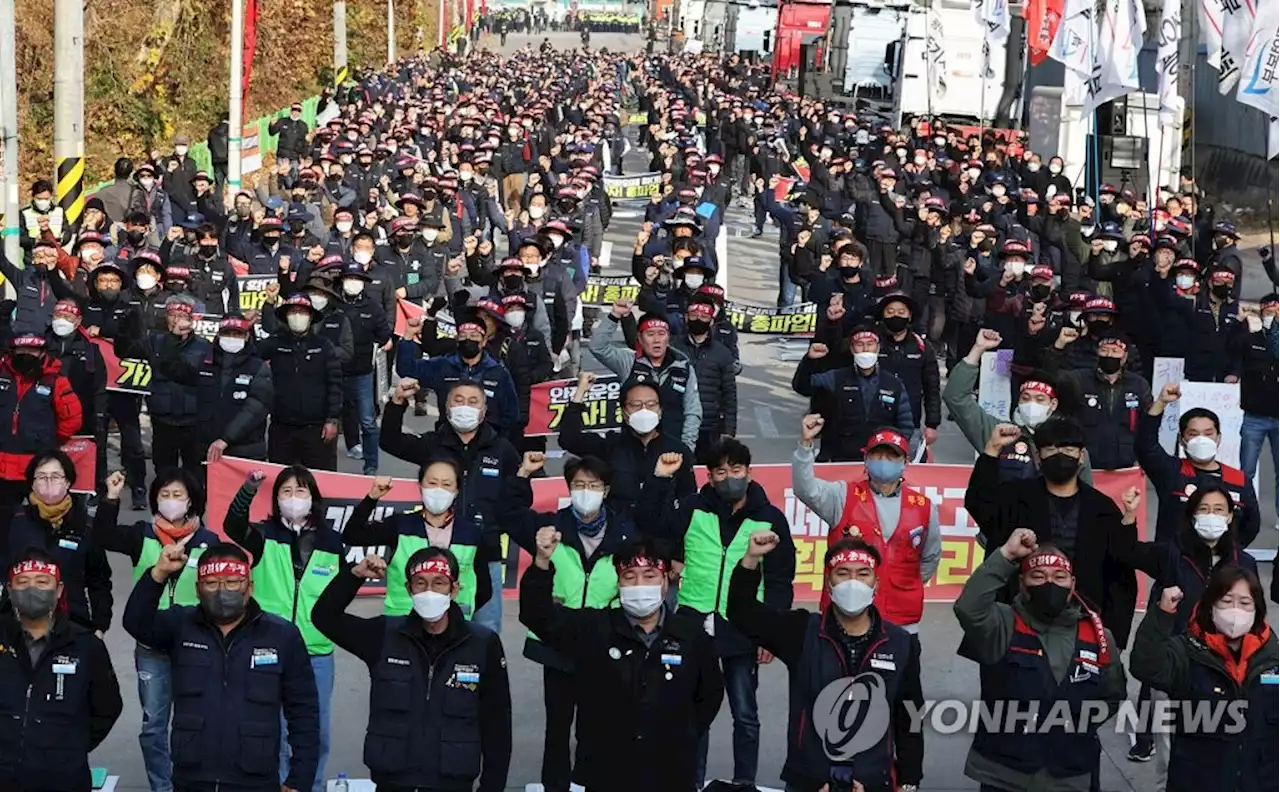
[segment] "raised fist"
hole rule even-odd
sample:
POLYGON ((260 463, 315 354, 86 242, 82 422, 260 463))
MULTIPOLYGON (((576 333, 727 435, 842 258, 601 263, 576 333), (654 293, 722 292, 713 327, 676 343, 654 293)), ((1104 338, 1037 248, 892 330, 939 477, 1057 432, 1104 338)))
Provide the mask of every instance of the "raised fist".
POLYGON ((124 474, 119 471, 114 471, 107 477, 105 482, 106 488, 106 498, 109 500, 119 500, 120 496, 125 488, 126 480, 124 474))
POLYGON ((545 454, 541 452, 530 451, 524 453, 520 467, 518 471, 518 475, 523 478, 529 478, 535 473, 543 468, 545 464, 545 454))
POLYGON ((538 560, 549 561, 561 539, 561 533, 551 526, 542 526, 537 533, 535 539, 538 560))
POLYGON ((1016 440, 1022 433, 1021 429, 1012 423, 998 423, 992 430, 989 436, 985 452, 995 457, 1004 446, 1016 440))
POLYGON ((1166 405, 1176 402, 1180 399, 1181 393, 1180 384, 1176 383, 1169 383, 1164 386, 1159 395, 1159 400, 1166 405))
POLYGON ((1028 556, 1036 550, 1037 544, 1036 534, 1030 529, 1026 528, 1016 528, 1005 543, 999 550, 1005 558, 1011 561, 1016 561, 1028 556))
POLYGON ((367 497, 373 500, 379 500, 392 490, 392 478, 389 476, 376 476, 367 497))
POLYGON ((1180 604, 1184 597, 1183 591, 1177 585, 1163 589, 1159 602, 1159 607, 1168 614, 1176 614, 1180 604))
POLYGON ((679 453, 669 452, 661 455, 658 460, 655 466, 655 475, 659 477, 668 478, 672 477, 681 467, 683 460, 683 455, 679 453))
POLYGON ((825 419, 820 414, 808 414, 802 419, 801 434, 801 440, 807 443, 811 443, 821 432, 825 423, 825 419))
POLYGON ((965 260, 963 268, 966 275, 972 275, 976 273, 977 263, 974 258, 970 257, 965 260))
POLYGON ((374 580, 385 579, 387 571, 387 563, 379 556, 375 554, 369 554, 362 559, 356 566, 352 568, 352 574, 363 579, 370 580, 374 580))
POLYGON ((763 530, 755 532, 751 535, 747 549, 747 554, 757 558, 762 557, 772 551, 779 544, 779 537, 771 530, 763 530))
POLYGON ((1063 327, 1060 331, 1057 339, 1054 344, 1055 348, 1062 350, 1068 345, 1078 340, 1080 334, 1077 329, 1069 327, 1063 327))
POLYGON ((999 347, 1003 340, 1001 335, 996 331, 987 329, 983 329, 977 335, 974 346, 984 352, 993 350, 999 347))
POLYGON ((612 315, 619 321, 631 313, 634 301, 627 299, 620 299, 613 304, 612 309, 612 315))
POLYGON ((817 360, 825 357, 828 353, 828 349, 826 345, 821 343, 814 343, 810 345, 807 353, 807 357, 817 360))

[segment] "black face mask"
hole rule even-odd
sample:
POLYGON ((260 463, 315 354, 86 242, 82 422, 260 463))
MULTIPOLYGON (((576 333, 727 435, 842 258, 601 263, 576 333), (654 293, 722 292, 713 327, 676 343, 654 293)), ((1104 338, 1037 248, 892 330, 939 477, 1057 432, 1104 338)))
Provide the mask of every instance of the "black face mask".
POLYGON ((113 302, 117 300, 120 295, 120 289, 98 289, 98 294, 101 299, 107 302, 113 302))
POLYGON ((480 356, 481 347, 480 342, 472 339, 464 339, 457 342, 458 352, 463 359, 472 359, 480 356))
POLYGON ((1080 461, 1065 454, 1060 453, 1045 457, 1041 457, 1040 468, 1047 482, 1055 484, 1065 484, 1078 474, 1080 467, 1080 461))
POLYGON ((510 275, 502 277, 502 287, 505 292, 514 292, 522 290, 524 285, 524 280, 522 276, 518 275, 510 275))
POLYGON ((1102 373, 1110 375, 1119 372, 1122 366, 1122 359, 1113 357, 1098 357, 1098 368, 1102 373))
POLYGON ((1216 284, 1211 287, 1211 291, 1214 296, 1222 300, 1226 300, 1231 296, 1232 284, 1216 284))
POLYGON ((710 322, 703 320, 689 320, 687 323, 689 331, 693 335, 701 335, 707 333, 710 329, 710 322))
POLYGON ((41 370, 43 363, 42 356, 23 354, 13 354, 11 357, 12 366, 17 372, 25 376, 32 376, 41 370))
POLYGON ((129 243, 134 246, 140 245, 144 240, 146 231, 129 230, 126 235, 129 243))
POLYGON ((985 239, 978 245, 979 249, 985 252, 990 251, 994 248, 995 244, 995 240, 985 239))
POLYGON ((899 316, 891 316, 883 318, 883 324, 888 331, 896 334, 904 331, 910 326, 910 318, 899 316))
POLYGON ((295 235, 302 235, 306 229, 306 223, 299 221, 290 221, 290 230, 295 235))
POLYGON ((269 248, 274 248, 279 244, 280 238, 278 235, 263 236, 263 243, 269 248))
POLYGON ((435 190, 426 189, 422 191, 422 197, 424 202, 432 202, 437 198, 437 194, 435 190))
POLYGON ((1095 320, 1086 322, 1088 334, 1095 339, 1100 337, 1105 332, 1110 329, 1111 325, 1110 321, 1099 321, 1095 320))
POLYGON ((860 275, 861 267, 855 267, 841 266, 839 268, 839 272, 842 279, 847 280, 851 280, 860 275))
POLYGON ((413 243, 413 237, 409 235, 398 235, 394 238, 397 248, 404 250, 411 247, 413 243))
POLYGON ((246 602, 242 592, 231 591, 220 589, 212 592, 199 592, 200 606, 211 620, 218 624, 227 624, 235 621, 243 615, 246 607, 246 602))
POLYGON ((218 251, 218 245, 200 245, 199 248, 200 255, 204 258, 209 259, 215 257, 218 251))
POLYGON ((1050 285, 1046 284, 1037 284, 1030 287, 1029 292, 1032 299, 1038 302, 1043 302, 1049 298, 1052 290, 1050 285))
POLYGON ((1065 609, 1070 599, 1071 589, 1052 583, 1045 583, 1026 588, 1027 595, 1026 604, 1028 612, 1034 617, 1043 622, 1053 622, 1065 609))

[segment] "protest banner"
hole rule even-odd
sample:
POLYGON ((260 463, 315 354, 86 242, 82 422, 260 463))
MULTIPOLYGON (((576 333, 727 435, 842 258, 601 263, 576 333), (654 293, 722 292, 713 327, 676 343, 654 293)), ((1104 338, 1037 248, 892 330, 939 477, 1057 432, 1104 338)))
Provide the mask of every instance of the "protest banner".
MULTIPOLYGON (((925 589, 928 601, 947 602, 953 601, 985 555, 977 540, 978 529, 963 506, 971 468, 964 465, 921 464, 907 467, 906 485, 922 491, 938 505, 943 554, 934 578, 925 589)), ((752 476, 788 519, 795 547, 797 563, 793 594, 797 603, 818 601, 823 585, 823 564, 828 526, 794 496, 789 464, 752 465, 752 476)), ((229 504, 251 470, 263 470, 268 475, 251 506, 251 520, 262 520, 270 513, 272 484, 282 466, 224 456, 220 461, 208 467, 208 524, 219 533, 229 504)), ((327 504, 327 516, 331 527, 341 532, 355 505, 367 494, 373 478, 348 474, 313 471, 327 504)), ((1134 486, 1142 493, 1137 525, 1146 525, 1146 481, 1139 468, 1114 471, 1094 471, 1094 485, 1118 502, 1123 491, 1134 486)), ((375 512, 375 518, 420 505, 419 483, 398 478, 375 512)), ((568 503, 568 490, 562 478, 533 479, 534 509, 553 512, 568 503)), ((504 597, 516 598, 519 578, 532 559, 504 538, 505 563, 503 578, 504 597)), ((828 480, 858 480, 864 476, 860 463, 817 464, 816 475, 828 480)), ((352 547, 345 555, 352 562, 385 548, 352 547)), ((706 471, 697 469, 699 484, 705 483, 706 471)), ((1140 583, 1140 606, 1148 585, 1140 583)))
POLYGON ((269 284, 278 283, 277 275, 244 275, 236 277, 239 291, 239 309, 242 314, 251 311, 262 311, 267 300, 269 284))
MULTIPOLYGON (((424 318, 425 310, 422 305, 400 298, 397 302, 397 313, 394 331, 397 336, 403 337, 407 328, 407 323, 410 318, 424 318)), ((456 334, 456 328, 451 313, 442 310, 437 316, 437 336, 444 338, 453 338, 456 334)))
POLYGON ((723 310, 730 323, 741 333, 792 335, 810 335, 817 331, 817 306, 813 303, 803 303, 782 308, 748 305, 727 300, 723 310))
MULTIPOLYGON (((541 436, 558 434, 564 414, 577 389, 576 380, 559 380, 535 384, 532 388, 530 398, 529 421, 524 430, 525 436, 541 436)), ((623 423, 621 414, 620 391, 621 383, 615 375, 600 375, 583 400, 583 427, 589 431, 599 431, 622 428, 623 423)))
POLYGON ((93 437, 77 436, 71 438, 68 442, 62 445, 61 449, 72 460, 76 473, 76 484, 70 488, 72 492, 92 494, 96 491, 97 459, 97 446, 93 437))
POLYGON ((661 173, 657 172, 622 176, 616 176, 607 174, 603 176, 605 192, 608 197, 615 201, 645 201, 661 193, 661 173))
POLYGON ((586 287, 579 297, 580 304, 586 307, 609 307, 621 299, 637 301, 640 287, 630 276, 589 276, 586 287))
POLYGON ((149 361, 135 358, 121 358, 116 354, 113 340, 92 336, 89 340, 97 346, 103 358, 106 370, 107 389, 111 391, 148 395, 152 374, 152 369, 149 361))
POLYGON ((983 352, 979 373, 978 402, 983 411, 1002 420, 1007 420, 1011 414, 1012 404, 1010 369, 1013 353, 1012 349, 983 352))
POLYGON ((1192 408, 1204 408, 1212 411, 1218 416, 1220 425, 1220 442, 1216 457, 1217 461, 1236 468, 1240 468, 1240 443, 1243 420, 1243 412, 1240 406, 1240 384, 1208 383, 1181 381, 1181 396, 1178 401, 1167 406, 1165 412, 1166 419, 1161 426, 1161 443, 1169 453, 1181 455, 1177 442, 1179 416, 1192 408))

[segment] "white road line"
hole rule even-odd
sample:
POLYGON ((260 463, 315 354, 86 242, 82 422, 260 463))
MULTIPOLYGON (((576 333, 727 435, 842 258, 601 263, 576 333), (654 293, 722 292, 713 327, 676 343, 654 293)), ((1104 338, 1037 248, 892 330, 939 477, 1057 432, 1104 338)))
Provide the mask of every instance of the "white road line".
POLYGON ((760 429, 760 433, 763 438, 770 439, 776 439, 781 437, 773 419, 771 408, 763 405, 758 405, 754 407, 756 422, 760 429))

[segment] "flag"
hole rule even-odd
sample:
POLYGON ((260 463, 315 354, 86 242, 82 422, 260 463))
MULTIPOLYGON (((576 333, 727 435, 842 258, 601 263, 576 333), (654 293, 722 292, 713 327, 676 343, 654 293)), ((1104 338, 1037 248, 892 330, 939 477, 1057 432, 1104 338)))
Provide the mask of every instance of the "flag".
POLYGON ((1097 38, 1094 16, 1094 6, 1092 0, 1066 0, 1060 23, 1049 50, 1048 56, 1062 63, 1068 71, 1086 77, 1091 75, 1097 38))
POLYGON ((1222 29, 1223 21, 1223 0, 1199 0, 1199 6, 1201 37, 1201 43, 1205 46, 1208 64, 1216 70, 1220 69, 1223 33, 1222 29))
POLYGON ((943 31, 943 25, 939 15, 930 13, 926 46, 928 73, 928 79, 934 102, 942 102, 945 98, 947 91, 947 56, 943 31))
POLYGON ((1179 65, 1179 43, 1182 35, 1181 0, 1164 0, 1157 39, 1158 43, 1156 58, 1156 65, 1160 103, 1159 119, 1162 124, 1172 124, 1182 116, 1184 101, 1178 94, 1179 65))
MULTIPOLYGON (((1280 116, 1280 86, 1277 81, 1277 74, 1280 69, 1280 5, 1272 2, 1258 8, 1242 56, 1239 81, 1236 97, 1239 102, 1255 108, 1272 118, 1280 116)), ((1268 148, 1274 149, 1274 144, 1268 148)))
POLYGON ((1008 38, 1010 31, 1010 18, 1007 0, 971 0, 975 20, 984 30, 982 58, 982 79, 989 80, 996 77, 991 60, 992 45, 1004 43, 1008 38))
MULTIPOLYGON (((1222 0, 1223 21, 1222 31, 1221 59, 1218 85, 1219 93, 1223 95, 1229 94, 1239 81, 1241 72, 1241 64, 1245 56, 1245 49, 1249 42, 1253 28, 1257 9, 1254 0, 1222 0)), ((1275 0, 1269 0, 1273 5, 1275 0)))
POLYGON ((1084 112, 1087 117, 1102 104, 1139 89, 1138 66, 1138 54, 1141 49, 1145 32, 1145 17, 1143 9, 1136 0, 1109 0, 1099 33, 1099 46, 1095 48, 1093 71, 1088 81, 1084 112))
POLYGON ((256 46, 256 25, 258 13, 258 7, 257 0, 246 0, 244 7, 243 34, 242 79, 242 97, 248 97, 252 74, 252 69, 256 46))
POLYGON ((1061 22, 1064 8, 1064 0, 1029 0, 1023 7, 1023 16, 1026 21, 1030 64, 1034 66, 1042 63, 1049 54, 1061 22))

